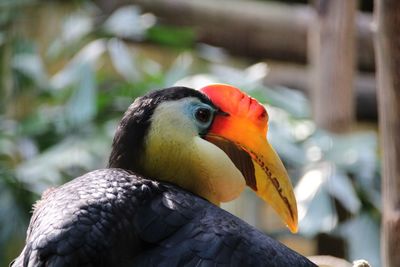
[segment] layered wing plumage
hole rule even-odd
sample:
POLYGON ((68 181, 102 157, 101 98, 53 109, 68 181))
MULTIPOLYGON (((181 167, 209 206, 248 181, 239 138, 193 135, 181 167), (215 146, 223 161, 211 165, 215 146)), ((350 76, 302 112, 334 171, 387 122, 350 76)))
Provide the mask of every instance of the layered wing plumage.
POLYGON ((177 266, 315 266, 308 260, 234 216, 203 199, 173 185, 152 181, 121 169, 105 169, 91 172, 45 194, 36 206, 27 234, 26 246, 12 266, 46 266, 50 267, 61 266, 177 266))

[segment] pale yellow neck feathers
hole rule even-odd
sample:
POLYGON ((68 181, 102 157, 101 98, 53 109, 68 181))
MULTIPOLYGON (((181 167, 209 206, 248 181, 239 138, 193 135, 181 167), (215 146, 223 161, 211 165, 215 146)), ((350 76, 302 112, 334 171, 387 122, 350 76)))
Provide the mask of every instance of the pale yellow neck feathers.
POLYGON ((182 112, 185 106, 190 99, 173 101, 160 104, 153 113, 151 125, 145 141, 145 151, 142 164, 144 165, 145 175, 153 179, 170 182, 177 185, 202 197, 217 205, 221 202, 229 201, 237 197, 243 190, 245 186, 245 181, 242 175, 223 151, 214 145, 199 137, 196 127, 191 118, 182 112))

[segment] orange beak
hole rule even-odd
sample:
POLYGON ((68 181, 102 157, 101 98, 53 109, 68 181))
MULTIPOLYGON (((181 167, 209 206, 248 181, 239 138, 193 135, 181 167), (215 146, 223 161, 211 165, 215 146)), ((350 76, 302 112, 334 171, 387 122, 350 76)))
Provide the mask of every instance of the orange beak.
POLYGON ((209 131, 205 138, 223 150, 230 158, 235 165, 242 173, 248 186, 252 188, 258 196, 271 205, 291 231, 293 233, 297 232, 298 224, 297 206, 290 179, 284 166, 278 155, 270 145, 266 139, 268 126, 268 115, 264 107, 256 100, 248 96, 236 88, 228 85, 218 84, 207 86, 201 89, 222 112, 216 115, 209 131))

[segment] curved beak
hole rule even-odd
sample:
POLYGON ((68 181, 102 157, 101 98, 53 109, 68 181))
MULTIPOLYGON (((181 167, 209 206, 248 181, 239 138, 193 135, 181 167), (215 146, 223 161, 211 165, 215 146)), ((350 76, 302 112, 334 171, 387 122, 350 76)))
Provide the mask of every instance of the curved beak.
POLYGON ((248 186, 254 190, 258 196, 271 205, 291 231, 293 233, 297 232, 298 224, 297 206, 290 179, 284 166, 278 155, 268 142, 266 138, 268 125, 268 115, 264 107, 254 99, 246 95, 238 89, 228 85, 216 84, 205 87, 201 89, 222 112, 217 113, 210 129, 205 138, 223 150, 230 158, 235 165, 241 172, 245 179, 248 186))

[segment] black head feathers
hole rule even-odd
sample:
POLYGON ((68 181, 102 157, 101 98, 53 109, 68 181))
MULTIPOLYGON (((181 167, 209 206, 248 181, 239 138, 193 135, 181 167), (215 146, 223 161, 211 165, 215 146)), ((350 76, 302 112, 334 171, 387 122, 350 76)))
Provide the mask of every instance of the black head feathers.
POLYGON ((113 140, 112 151, 109 159, 109 163, 108 167, 115 168, 120 168, 141 173, 140 160, 140 156, 143 152, 144 141, 151 122, 151 118, 157 106, 163 102, 177 100, 188 97, 193 97, 197 98, 202 102, 207 104, 213 106, 212 102, 205 95, 198 91, 185 87, 172 87, 164 89, 153 91, 143 96, 136 99, 130 106, 124 115, 117 129, 113 140))

